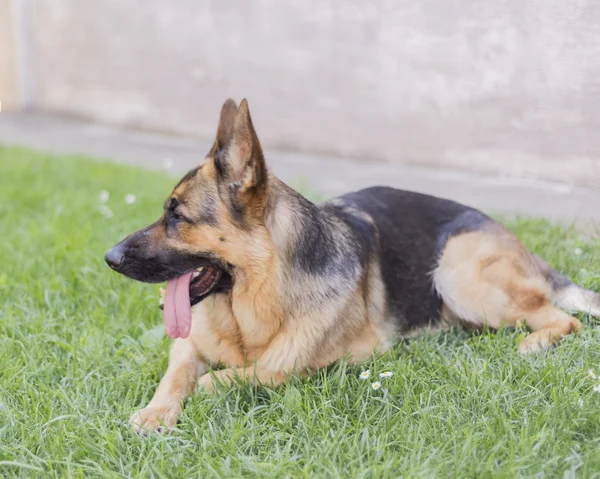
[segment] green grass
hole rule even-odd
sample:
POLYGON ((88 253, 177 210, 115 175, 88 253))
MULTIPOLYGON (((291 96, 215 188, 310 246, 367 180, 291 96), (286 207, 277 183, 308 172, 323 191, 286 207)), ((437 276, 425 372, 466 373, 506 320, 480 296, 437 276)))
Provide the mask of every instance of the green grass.
MULTIPOLYGON (((591 318, 584 318, 586 331, 567 338, 559 348, 537 357, 520 357, 515 349, 522 331, 508 330, 471 335, 461 331, 404 342, 383 357, 358 368, 337 364, 307 380, 295 380, 275 390, 238 386, 218 397, 196 396, 188 400, 178 430, 170 435, 138 438, 125 423, 133 411, 148 402, 167 364, 169 341, 165 335, 157 303, 157 287, 133 282, 116 274, 103 264, 103 252, 121 237, 156 218, 174 180, 161 174, 74 157, 60 158, 0 146, 0 476, 286 477, 532 477, 600 476, 600 396, 587 372, 592 367, 600 373, 600 330, 591 318), (368 367, 375 376, 386 370, 394 373, 377 392, 357 376, 368 367), (108 189, 113 217, 108 219, 99 210, 98 195, 108 189), (126 206, 124 196, 134 192, 138 202, 126 206)), ((587 287, 600 290, 600 242, 586 243, 575 231, 550 225, 544 221, 521 219, 509 225, 528 246, 587 287)))

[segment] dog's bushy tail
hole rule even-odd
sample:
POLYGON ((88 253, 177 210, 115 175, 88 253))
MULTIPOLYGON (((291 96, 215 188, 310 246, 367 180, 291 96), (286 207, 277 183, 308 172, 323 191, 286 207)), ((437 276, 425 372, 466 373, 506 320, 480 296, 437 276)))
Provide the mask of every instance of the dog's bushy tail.
POLYGON ((575 283, 570 279, 552 268, 546 261, 535 255, 535 259, 541 271, 552 288, 552 302, 559 308, 569 312, 579 312, 593 315, 600 318, 600 294, 587 289, 575 283))

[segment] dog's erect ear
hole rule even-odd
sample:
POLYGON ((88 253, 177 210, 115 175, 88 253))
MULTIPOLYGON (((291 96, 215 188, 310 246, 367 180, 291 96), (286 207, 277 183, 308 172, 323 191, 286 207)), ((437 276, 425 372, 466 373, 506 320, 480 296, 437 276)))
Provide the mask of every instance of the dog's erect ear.
POLYGON ((226 147, 223 155, 218 155, 216 161, 217 169, 223 181, 228 184, 228 188, 232 194, 243 195, 249 193, 261 193, 266 186, 267 178, 267 170, 262 150, 251 119, 247 101, 245 98, 240 104, 234 119, 228 146, 226 147))
POLYGON ((218 151, 226 148, 229 142, 235 118, 238 108, 236 103, 233 99, 229 98, 224 103, 221 110, 219 122, 215 142, 209 152, 208 156, 214 156, 218 151))

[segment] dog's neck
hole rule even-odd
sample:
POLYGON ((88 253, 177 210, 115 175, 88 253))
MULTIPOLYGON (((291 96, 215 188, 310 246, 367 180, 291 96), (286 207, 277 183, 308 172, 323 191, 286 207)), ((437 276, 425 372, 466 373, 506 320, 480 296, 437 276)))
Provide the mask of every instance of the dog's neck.
MULTIPOLYGON (((340 270, 340 260, 342 254, 336 244, 336 238, 344 232, 339 220, 322 208, 314 204, 276 178, 270 178, 269 193, 263 228, 254 236, 252 248, 257 251, 250 252, 251 259, 236 278, 231 297, 231 308, 240 330, 242 342, 248 351, 264 349, 281 329, 301 327, 302 318, 324 307, 328 310, 341 307, 354 285, 340 270)), ((331 317, 335 317, 335 311, 328 311, 331 317)))
MULTIPOLYGON (((299 242, 303 241, 302 234, 307 230, 313 230, 316 225, 319 229, 332 227, 326 220, 320 208, 309 200, 277 178, 271 174, 269 178, 269 193, 266 205, 265 216, 265 226, 272 240, 275 251, 280 256, 282 261, 288 261, 290 256, 297 250, 299 242)), ((310 247, 318 249, 327 245, 321 244, 326 238, 317 235, 312 238, 310 247)))
POLYGON ((265 224, 272 242, 278 269, 276 273, 279 283, 278 292, 283 296, 282 301, 289 308, 304 302, 303 296, 312 297, 313 300, 306 303, 317 304, 314 300, 330 289, 338 278, 340 269, 347 265, 352 268, 351 262, 339 249, 337 240, 347 234, 347 227, 329 207, 314 204, 276 178, 271 187, 272 196, 268 204, 265 224), (305 278, 303 288, 297 287, 301 278, 305 278))

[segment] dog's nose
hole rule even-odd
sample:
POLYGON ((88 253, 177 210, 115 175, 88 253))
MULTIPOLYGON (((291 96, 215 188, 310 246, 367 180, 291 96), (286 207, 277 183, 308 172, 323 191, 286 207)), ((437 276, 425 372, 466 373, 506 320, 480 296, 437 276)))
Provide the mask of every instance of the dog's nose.
POLYGON ((121 267, 124 261, 125 252, 125 248, 121 245, 116 245, 107 252, 104 258, 106 262, 112 269, 117 270, 121 267))

